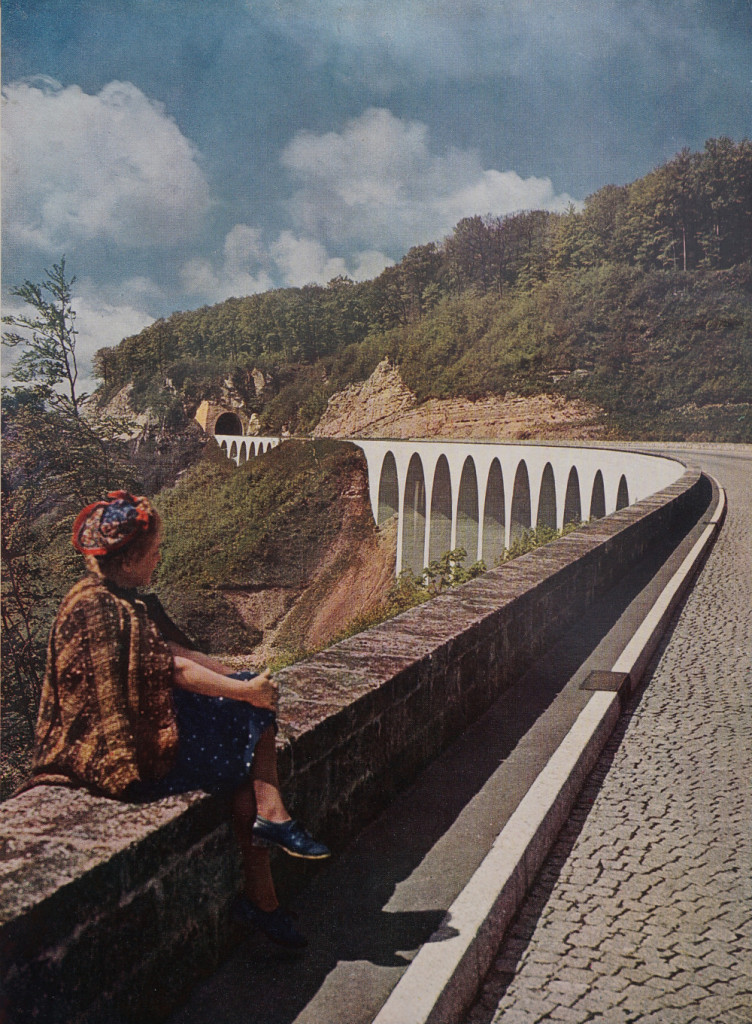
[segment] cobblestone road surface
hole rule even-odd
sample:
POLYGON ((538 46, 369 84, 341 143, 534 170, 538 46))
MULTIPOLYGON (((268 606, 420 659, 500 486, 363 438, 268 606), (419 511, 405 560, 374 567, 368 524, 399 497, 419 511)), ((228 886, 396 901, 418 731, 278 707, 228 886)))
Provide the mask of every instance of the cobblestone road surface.
POLYGON ((532 1024, 539 1021, 662 1024, 752 1024, 752 671, 752 450, 746 457, 705 450, 685 456, 717 476, 728 491, 729 511, 725 526, 646 683, 621 721, 501 949, 465 1024, 532 1024))

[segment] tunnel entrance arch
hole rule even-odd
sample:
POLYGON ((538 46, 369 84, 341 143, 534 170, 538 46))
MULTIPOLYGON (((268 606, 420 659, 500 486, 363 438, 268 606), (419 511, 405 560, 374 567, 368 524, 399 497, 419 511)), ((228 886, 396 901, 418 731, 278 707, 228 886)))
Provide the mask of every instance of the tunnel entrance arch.
POLYGON ((220 414, 215 423, 214 430, 215 435, 242 435, 243 431, 241 421, 238 415, 228 412, 220 414))

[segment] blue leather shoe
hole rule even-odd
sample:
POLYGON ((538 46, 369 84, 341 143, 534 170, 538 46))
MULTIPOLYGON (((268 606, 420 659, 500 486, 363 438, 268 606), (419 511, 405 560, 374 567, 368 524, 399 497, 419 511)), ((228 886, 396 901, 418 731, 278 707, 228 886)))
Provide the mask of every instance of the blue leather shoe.
POLYGON ((307 830, 293 818, 283 823, 274 823, 258 816, 253 826, 253 840, 259 845, 270 845, 277 846, 293 857, 315 860, 328 858, 331 854, 329 848, 314 839, 307 830))
POLYGON ((308 945, 308 941, 297 929, 294 924, 291 913, 278 906, 274 911, 263 911, 253 903, 245 896, 241 895, 233 904, 232 913, 233 919, 244 925, 249 926, 261 932, 273 942, 291 949, 302 949, 308 945))

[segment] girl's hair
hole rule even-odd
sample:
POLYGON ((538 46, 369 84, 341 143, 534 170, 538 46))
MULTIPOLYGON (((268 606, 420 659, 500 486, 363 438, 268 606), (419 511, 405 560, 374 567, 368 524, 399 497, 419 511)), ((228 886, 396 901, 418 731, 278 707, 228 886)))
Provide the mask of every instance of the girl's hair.
POLYGON ((73 525, 72 542, 75 548, 84 555, 88 569, 108 577, 117 572, 123 564, 134 556, 139 557, 149 548, 161 525, 161 518, 145 496, 135 496, 123 490, 108 493, 108 500, 97 501, 83 509, 77 517, 73 525))
POLYGON ((124 546, 103 555, 83 554, 87 569, 101 576, 108 577, 115 575, 121 570, 123 563, 133 558, 139 558, 147 552, 157 536, 161 527, 161 518, 156 510, 152 507, 149 512, 148 524, 124 546))

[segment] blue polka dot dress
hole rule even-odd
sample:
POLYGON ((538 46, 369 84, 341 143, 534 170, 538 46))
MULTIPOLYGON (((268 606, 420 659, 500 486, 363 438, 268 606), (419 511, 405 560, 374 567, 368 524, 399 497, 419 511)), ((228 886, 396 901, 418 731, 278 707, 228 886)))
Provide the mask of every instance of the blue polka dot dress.
MULTIPOLYGON (((175 687, 173 693, 178 732, 178 753, 173 767, 164 778, 149 782, 136 782, 129 787, 125 795, 127 799, 146 800, 200 789, 210 792, 231 791, 248 778, 252 766, 255 746, 262 735, 270 726, 276 728, 276 717, 273 711, 230 698, 206 696, 175 687)), ((230 678, 245 680, 253 678, 253 672, 233 673, 230 678)))

